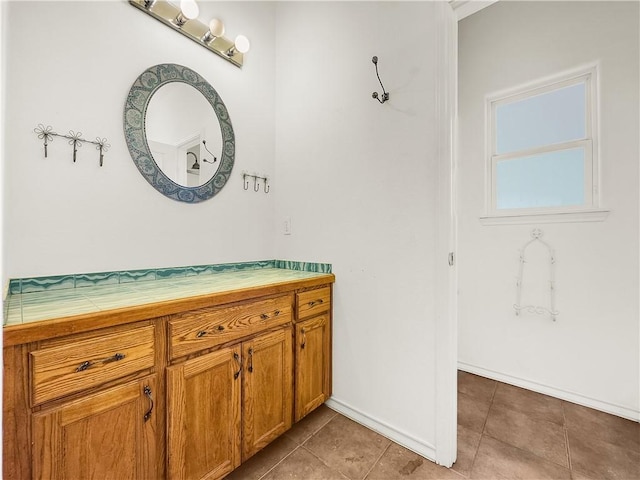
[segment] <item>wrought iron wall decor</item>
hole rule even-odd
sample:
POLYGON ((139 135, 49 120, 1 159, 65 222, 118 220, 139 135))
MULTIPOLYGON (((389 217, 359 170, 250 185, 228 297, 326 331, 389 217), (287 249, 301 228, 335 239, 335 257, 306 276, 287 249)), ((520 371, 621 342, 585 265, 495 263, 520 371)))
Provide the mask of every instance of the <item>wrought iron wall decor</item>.
POLYGON ((49 124, 46 128, 43 124, 39 124, 34 130, 39 139, 43 140, 44 146, 44 157, 48 158, 48 144, 53 141, 53 137, 56 136, 68 139, 68 143, 73 146, 73 162, 75 163, 77 159, 77 152, 84 142, 96 145, 96 148, 99 152, 99 165, 103 167, 104 153, 109 149, 111 145, 107 143, 107 139, 105 138, 96 137, 95 141, 84 139, 81 132, 75 132, 71 129, 68 135, 56 133, 49 124))
POLYGON ((553 249, 548 243, 541 239, 543 232, 537 228, 531 232, 532 239, 526 243, 520 251, 519 267, 518 276, 516 284, 517 288, 516 298, 516 302, 513 306, 517 317, 523 309, 530 313, 541 315, 548 314, 553 321, 556 321, 556 318, 559 313, 555 308, 555 277, 554 273, 555 263, 555 254, 553 249), (549 307, 530 305, 522 305, 522 293, 524 273, 524 267, 527 262, 525 258, 526 249, 531 245, 537 242, 541 243, 548 250, 549 258, 549 307))
POLYGON ((224 24, 218 19, 214 18, 206 25, 197 20, 199 9, 195 0, 182 0, 179 7, 172 4, 165 0, 129 0, 130 4, 164 24, 226 60, 239 67, 243 66, 244 55, 250 48, 250 41, 243 35, 239 35, 232 41, 224 37, 225 29, 224 24))
POLYGON ((381 95, 377 92, 373 92, 372 94, 372 98, 376 99, 382 104, 389 100, 389 93, 385 91, 384 87, 381 81, 378 71, 378 56, 373 56, 372 61, 375 66, 376 74, 379 82, 382 88, 383 93, 381 95))
POLYGON ((249 190, 249 183, 248 178, 253 178, 253 190, 257 193, 260 189, 260 180, 264 181, 263 182, 263 187, 264 193, 269 193, 270 187, 268 184, 268 178, 246 173, 243 173, 244 190, 249 190))

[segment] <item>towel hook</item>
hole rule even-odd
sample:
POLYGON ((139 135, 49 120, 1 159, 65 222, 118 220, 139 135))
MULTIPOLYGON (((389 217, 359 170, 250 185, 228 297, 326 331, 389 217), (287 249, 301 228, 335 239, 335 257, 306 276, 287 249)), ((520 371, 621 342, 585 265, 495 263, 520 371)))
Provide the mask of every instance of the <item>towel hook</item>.
POLYGON ((85 143, 90 143, 96 145, 96 149, 99 153, 100 166, 103 166, 104 158, 104 154, 111 147, 106 138, 96 137, 95 141, 82 138, 82 133, 69 130, 69 135, 60 134, 53 131, 51 126, 44 126, 43 124, 39 124, 33 131, 37 134, 38 138, 44 141, 44 155, 46 159, 48 155, 48 144, 53 141, 53 137, 56 136, 62 137, 68 139, 68 144, 73 146, 73 154, 72 158, 74 163, 76 162, 78 150, 85 143))
POLYGON ((377 91, 372 93, 372 98, 376 99, 382 104, 389 100, 389 93, 385 91, 384 87, 379 76, 377 62, 378 64, 378 58, 377 56, 373 56, 372 61, 375 66, 376 74, 379 82, 382 88, 383 94, 380 96, 377 91))
POLYGON ((268 185, 268 176, 261 176, 254 174, 243 172, 242 176, 244 181, 244 190, 249 190, 249 183, 248 178, 253 178, 254 183, 253 188, 254 192, 260 192, 260 181, 263 181, 263 189, 264 193, 269 193, 270 189, 270 185, 268 185))
POLYGON ((218 162, 217 161, 217 157, 210 151, 206 145, 206 140, 203 139, 202 142, 203 145, 206 150, 213 158, 213 162, 210 161, 205 158, 202 158, 203 162, 212 163, 218 162))

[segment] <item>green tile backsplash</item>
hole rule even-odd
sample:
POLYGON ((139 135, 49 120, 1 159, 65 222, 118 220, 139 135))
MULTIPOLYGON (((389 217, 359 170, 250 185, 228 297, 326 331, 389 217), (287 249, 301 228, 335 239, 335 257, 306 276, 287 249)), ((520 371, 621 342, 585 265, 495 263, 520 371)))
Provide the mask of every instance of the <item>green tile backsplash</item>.
POLYGON ((267 260, 260 261, 165 268, 94 273, 14 279, 10 280, 9 291, 10 295, 58 290, 143 282, 164 279, 186 277, 200 275, 208 275, 216 273, 270 268, 274 268, 321 273, 331 273, 332 269, 331 264, 304 262, 284 260, 267 260))

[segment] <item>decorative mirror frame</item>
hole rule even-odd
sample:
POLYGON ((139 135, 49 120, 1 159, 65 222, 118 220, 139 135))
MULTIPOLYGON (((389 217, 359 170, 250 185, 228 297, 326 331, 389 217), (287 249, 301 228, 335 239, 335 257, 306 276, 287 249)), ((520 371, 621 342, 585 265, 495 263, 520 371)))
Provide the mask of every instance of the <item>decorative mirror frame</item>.
POLYGON ((124 132, 127 145, 133 160, 141 174, 159 192, 172 199, 188 203, 196 203, 209 199, 218 193, 228 181, 234 164, 235 150, 235 136, 226 106, 214 88, 197 73, 186 67, 175 64, 159 64, 145 70, 136 80, 129 91, 124 110, 124 132), (192 86, 202 93, 215 112, 220 126, 222 137, 222 150, 219 168, 211 179, 202 185, 194 187, 183 186, 170 179, 158 166, 153 157, 147 141, 145 123, 148 105, 155 92, 161 87, 172 82, 182 82, 192 86))

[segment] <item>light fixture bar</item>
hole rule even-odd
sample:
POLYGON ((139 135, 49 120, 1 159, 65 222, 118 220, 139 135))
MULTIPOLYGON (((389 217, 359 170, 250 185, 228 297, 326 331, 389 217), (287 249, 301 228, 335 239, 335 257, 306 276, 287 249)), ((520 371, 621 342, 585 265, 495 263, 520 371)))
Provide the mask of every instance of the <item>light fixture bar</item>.
POLYGON ((209 30, 209 27, 196 19, 187 21, 180 27, 173 22, 180 13, 180 8, 164 0, 155 0, 152 4, 147 0, 129 0, 129 3, 178 32, 189 38, 203 47, 213 52, 238 67, 242 67, 244 55, 234 47, 234 42, 222 36, 216 37, 211 42, 206 42, 202 40, 206 35, 209 30), (234 55, 229 55, 230 50, 234 55))

